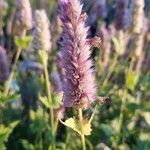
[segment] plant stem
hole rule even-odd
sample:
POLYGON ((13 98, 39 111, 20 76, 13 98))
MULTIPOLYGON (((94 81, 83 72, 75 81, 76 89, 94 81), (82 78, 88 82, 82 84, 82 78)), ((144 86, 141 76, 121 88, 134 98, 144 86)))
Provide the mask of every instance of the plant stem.
MULTIPOLYGON (((15 70, 17 66, 18 61, 21 54, 22 49, 21 48, 17 48, 17 51, 14 59, 14 63, 12 67, 12 69, 8 78, 6 82, 5 81, 4 90, 4 95, 7 96, 7 95, 9 92, 9 91, 11 84, 12 81, 14 76, 15 70)), ((24 30, 21 37, 23 38, 26 34, 27 30, 25 28, 24 30)))
POLYGON ((126 104, 126 103, 127 89, 124 89, 123 93, 122 102, 121 100, 122 105, 121 103, 121 109, 119 119, 119 123, 118 132, 120 135, 119 136, 118 143, 122 140, 123 134, 123 130, 122 132, 123 127, 124 117, 124 112, 126 104))
MULTIPOLYGON (((120 135, 118 141, 118 145, 121 140, 122 140, 123 134, 123 130, 122 132, 123 127, 124 117, 124 112, 126 104, 127 94, 127 89, 125 86, 125 90, 124 88, 121 104, 122 103, 121 105, 121 109, 119 119, 119 124, 118 133, 120 133, 120 135)), ((134 67, 135 60, 134 55, 131 59, 131 61, 129 67, 127 71, 127 75, 132 69, 133 71, 133 65, 134 67)))
POLYGON ((84 137, 83 128, 84 128, 83 125, 83 117, 82 110, 83 109, 79 108, 79 118, 81 130, 81 134, 82 148, 84 150, 86 150, 85 135, 84 137))
POLYGON ((114 58, 111 66, 110 67, 105 79, 101 87, 102 90, 104 86, 105 87, 106 86, 111 75, 117 63, 118 55, 117 53, 114 58))
MULTIPOLYGON (((44 71, 46 85, 47 93, 49 102, 52 104, 53 103, 51 93, 51 85, 49 79, 49 75, 47 65, 47 63, 43 63, 44 71)), ((55 142, 55 130, 56 132, 55 128, 54 113, 53 108, 50 108, 50 115, 51 127, 53 139, 51 149, 54 150, 56 149, 55 142)), ((45 59, 47 58, 42 58, 45 59)), ((42 62, 44 62, 43 60, 42 62)))
POLYGON ((86 142, 89 148, 89 150, 93 150, 93 146, 91 142, 86 138, 86 142))
POLYGON ((3 122, 3 108, 0 104, 0 124, 4 123, 3 122))

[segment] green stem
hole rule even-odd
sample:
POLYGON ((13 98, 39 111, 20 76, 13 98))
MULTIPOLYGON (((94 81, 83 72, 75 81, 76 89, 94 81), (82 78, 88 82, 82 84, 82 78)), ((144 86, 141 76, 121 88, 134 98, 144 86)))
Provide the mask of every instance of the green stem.
POLYGON ((4 123, 3 122, 3 108, 0 104, 0 124, 4 123))
POLYGON ((55 130, 54 130, 56 134, 58 126, 59 122, 59 119, 57 119, 55 123, 55 130))
MULTIPOLYGON (((53 103, 51 93, 51 85, 49 79, 49 75, 47 66, 47 62, 46 64, 44 63, 43 63, 44 71, 46 85, 47 93, 49 102, 52 104, 53 103)), ((55 142, 55 133, 56 135, 55 130, 56 132, 55 125, 54 116, 54 112, 53 108, 50 108, 50 116, 51 126, 53 139, 51 149, 54 150, 56 149, 55 142)), ((45 59, 44 57, 43 59, 45 59)), ((43 62, 45 61, 41 61, 43 62)))
MULTIPOLYGON (((5 81, 4 90, 4 95, 5 95, 8 96, 6 95, 10 92, 9 91, 11 84, 12 81, 14 76, 15 70, 17 66, 18 61, 21 54, 22 49, 20 48, 18 48, 15 56, 14 63, 12 67, 12 69, 8 78, 6 82, 5 81)), ((26 29, 25 29, 22 34, 22 39, 26 34, 26 29)))
POLYGON ((113 60, 112 64, 109 69, 109 72, 108 72, 104 81, 101 87, 102 90, 104 86, 105 87, 107 84, 109 79, 112 74, 117 63, 118 55, 116 54, 113 60))
POLYGON ((93 146, 91 142, 86 138, 86 142, 89 148, 89 150, 93 150, 93 146))
POLYGON ((84 137, 83 128, 84 128, 83 125, 83 117, 82 110, 83 109, 79 108, 79 118, 81 129, 81 134, 82 148, 84 150, 86 150, 85 135, 84 137))
MULTIPOLYGON (((119 119, 119 125, 118 132, 120 135, 119 134, 118 145, 120 141, 121 143, 123 136, 123 130, 122 132, 123 128, 124 116, 124 112, 126 104, 127 94, 127 90, 125 86, 125 90, 124 88, 121 104, 122 102, 121 107, 121 109, 119 119)), ((128 70, 127 71, 127 75, 128 73, 128 72, 132 70, 135 62, 135 58, 134 55, 131 59, 131 60, 128 70)))
POLYGON ((63 150, 66 150, 67 149, 70 137, 70 133, 68 131, 66 137, 65 141, 65 145, 63 150))
POLYGON ((96 105, 92 114, 90 118, 89 123, 91 123, 95 115, 97 109, 97 105, 96 105))
POLYGON ((122 100, 121 103, 122 101, 121 108, 119 119, 119 123, 118 132, 120 135, 119 136, 118 143, 122 140, 123 134, 123 130, 124 116, 124 112, 126 104, 126 103, 127 89, 124 89, 123 94, 122 100))
MULTIPOLYGON (((121 109, 119 119, 119 125, 118 132, 120 135, 119 134, 118 145, 120 141, 121 143, 123 136, 123 130, 124 116, 124 112, 126 104, 127 94, 127 90, 125 86, 125 90, 124 88, 121 104, 122 103, 121 105, 121 109)), ((135 58, 136 57, 132 56, 131 61, 129 67, 127 71, 127 75, 128 73, 128 72, 132 70, 135 62, 135 58)))

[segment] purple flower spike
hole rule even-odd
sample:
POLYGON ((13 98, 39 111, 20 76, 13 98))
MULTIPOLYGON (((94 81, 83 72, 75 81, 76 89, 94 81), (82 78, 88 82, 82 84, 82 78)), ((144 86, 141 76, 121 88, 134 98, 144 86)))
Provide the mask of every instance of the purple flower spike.
POLYGON ((129 2, 129 0, 116 0, 116 28, 120 30, 122 29, 123 30, 127 29, 129 25, 130 19, 128 18, 130 18, 128 6, 129 2))
POLYGON ((29 30, 30 29, 32 28, 32 12, 30 2, 29 0, 16 0, 16 12, 17 22, 20 26, 24 27, 29 30))
POLYGON ((59 8, 60 18, 62 22, 63 33, 62 34, 62 41, 60 42, 61 46, 61 56, 62 67, 64 68, 65 74, 65 79, 63 82, 63 88, 64 96, 63 100, 65 108, 66 107, 73 107, 85 109, 89 108, 91 104, 95 101, 96 95, 96 88, 95 79, 92 60, 90 58, 91 53, 90 51, 91 45, 86 41, 88 41, 87 37, 88 33, 88 27, 86 27, 85 23, 87 16, 85 13, 82 13, 82 9, 83 5, 81 4, 79 0, 60 0, 59 3, 59 8))

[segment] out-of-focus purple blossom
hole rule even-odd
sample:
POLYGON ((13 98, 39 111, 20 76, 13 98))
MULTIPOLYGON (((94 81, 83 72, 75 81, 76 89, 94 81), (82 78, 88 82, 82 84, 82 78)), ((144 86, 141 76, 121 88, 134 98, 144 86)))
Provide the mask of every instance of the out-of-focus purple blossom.
POLYGON ((53 71, 51 74, 51 78, 54 89, 54 91, 58 93, 61 92, 62 92, 62 83, 60 79, 59 73, 57 71, 53 71))
POLYGON ((134 65, 134 68, 133 68, 136 73, 140 73, 141 71, 144 59, 144 57, 143 52, 139 58, 138 56, 138 60, 137 58, 134 65))
POLYGON ((59 41, 61 36, 62 30, 61 25, 62 27, 61 23, 62 24, 60 19, 58 15, 57 14, 55 23, 52 23, 51 26, 52 30, 53 28, 52 34, 52 38, 53 36, 52 41, 52 48, 56 48, 58 44, 58 40, 59 41))
POLYGON ((144 24, 141 29, 140 33, 136 33, 133 35, 134 43, 133 47, 134 46, 135 57, 139 58, 142 54, 143 52, 144 46, 147 46, 145 45, 144 44, 144 43, 146 39, 146 34, 147 36, 149 31, 148 24, 148 20, 144 18, 143 19, 143 24, 144 24))
POLYGON ((5 14, 8 8, 8 3, 4 0, 0 0, 0 16, 2 15, 6 15, 5 14))
POLYGON ((94 7, 95 10, 98 18, 99 17, 105 18, 107 15, 106 1, 107 0, 95 0, 94 7))
POLYGON ((136 57, 140 57, 143 50, 143 45, 144 47, 143 43, 144 45, 144 33, 136 35, 135 35, 134 39, 135 41, 134 45, 135 55, 136 57))
POLYGON ((143 65, 144 63, 144 68, 143 68, 145 72, 149 71, 150 69, 150 52, 148 52, 145 56, 144 61, 143 65))
MULTIPOLYGON (((134 34, 133 39, 134 37, 134 45, 133 43, 134 51, 134 55, 135 59, 134 66, 134 70, 138 73, 142 72, 141 71, 144 60, 144 56, 145 54, 144 47, 147 45, 144 45, 145 40, 146 38, 145 39, 147 32, 148 34, 148 28, 147 26, 143 26, 140 32, 141 33, 138 33, 134 34)), ((144 19, 143 22, 143 24, 147 25, 148 23, 146 19, 144 19)), ((143 68, 144 70, 144 65, 143 68)))
POLYGON ((32 28, 32 10, 30 5, 30 1, 28 0, 16 0, 16 14, 17 22, 20 26, 25 28, 29 30, 30 29, 32 28))
POLYGON ((133 8, 132 6, 133 12, 133 16, 132 21, 133 19, 132 24, 132 29, 133 33, 137 33, 137 34, 141 33, 143 27, 144 15, 144 0, 133 0, 133 5, 132 3, 133 8))
POLYGON ((0 22, 0 42, 2 46, 3 44, 3 38, 2 40, 3 32, 3 27, 4 23, 3 22, 3 18, 6 14, 8 7, 8 5, 6 1, 4 0, 0 0, 0 19, 1 17, 0 22))
POLYGON ((116 25, 116 28, 120 30, 122 29, 123 30, 127 29, 129 25, 130 19, 129 9, 128 8, 129 0, 116 0, 116 17, 115 21, 116 25))
POLYGON ((33 33, 33 37, 32 48, 36 50, 41 50, 50 51, 51 49, 51 41, 50 28, 50 24, 46 13, 45 10, 41 9, 43 10, 36 10, 35 12, 34 19, 34 23, 33 28, 34 26, 33 33))
POLYGON ((109 29, 107 29, 104 25, 102 26, 101 26, 97 33, 101 38, 102 40, 102 49, 101 47, 102 51, 102 56, 101 57, 102 59, 100 63, 103 63, 101 64, 105 67, 107 67, 110 59, 111 45, 111 38, 110 34, 109 29))
POLYGON ((60 42, 61 46, 61 56, 62 54, 61 61, 63 66, 65 70, 65 79, 63 82, 63 90, 64 94, 63 98, 64 106, 67 107, 73 107, 85 109, 89 108, 91 104, 95 101, 96 97, 96 87, 94 73, 92 60, 90 58, 91 53, 90 50, 90 46, 87 41, 88 27, 85 27, 85 23, 86 15, 82 13, 82 9, 83 5, 82 4, 81 5, 79 0, 60 0, 59 3, 59 12, 63 27, 62 41, 60 42))
POLYGON ((115 26, 114 24, 113 24, 109 26, 109 34, 111 38, 113 43, 112 48, 112 50, 117 52, 117 54, 121 56, 122 55, 124 55, 127 51, 127 45, 129 41, 130 37, 128 33, 129 32, 124 32, 124 30, 120 30, 118 31, 115 26), (117 43, 114 42, 114 38, 116 39, 117 43))
POLYGON ((102 19, 106 17, 107 15, 106 0, 94 0, 92 9, 91 9, 88 19, 88 23, 90 26, 94 24, 97 19, 102 18, 102 19))
POLYGON ((40 76, 43 72, 43 67, 40 63, 33 61, 31 61, 27 60, 29 61, 24 61, 24 62, 20 64, 19 70, 21 74, 24 74, 29 71, 33 71, 36 72, 37 75, 40 74, 40 76))
POLYGON ((59 74, 59 79, 60 77, 61 82, 63 82, 65 78, 65 69, 64 68, 61 60, 63 59, 60 51, 59 53, 58 51, 56 63, 57 67, 57 70, 59 74))
POLYGON ((7 79, 9 75, 9 69, 8 60, 6 54, 6 52, 4 48, 0 46, 0 81, 4 81, 7 80, 7 79))

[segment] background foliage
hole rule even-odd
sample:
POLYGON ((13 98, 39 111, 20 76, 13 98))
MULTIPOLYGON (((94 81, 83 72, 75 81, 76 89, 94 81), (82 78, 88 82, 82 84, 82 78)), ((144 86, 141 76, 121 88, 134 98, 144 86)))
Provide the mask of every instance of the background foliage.
MULTIPOLYGON (((84 8, 90 17, 87 22, 90 26, 90 37, 97 35, 102 37, 103 45, 101 48, 94 48, 92 55, 95 64, 96 72, 96 77, 98 89, 98 96, 107 96, 111 97, 111 103, 106 103, 104 102, 98 106, 92 125, 92 134, 86 138, 87 148, 89 150, 105 150, 109 149, 130 150, 150 150, 150 65, 150 29, 149 25, 150 13, 150 4, 149 0, 145 0, 145 5, 144 9, 145 15, 145 19, 147 19, 148 23, 143 23, 143 27, 147 32, 142 31, 144 43, 142 47, 142 52, 139 58, 134 57, 134 52, 136 48, 136 34, 135 37, 130 25, 126 30, 115 28, 115 24, 116 0, 106 0, 107 15, 101 16, 96 15, 96 8, 93 9, 95 2, 96 1, 84 0, 84 8), (141 56, 144 56, 140 69, 136 71, 133 66, 139 64, 141 56), (106 50, 109 51, 108 58, 106 50), (107 31, 102 32, 102 28, 107 31), (125 40, 127 43, 124 47, 125 40), (110 48, 106 48, 110 44, 110 48), (134 61, 135 65, 131 65, 134 61), (95 16, 97 18, 93 20, 95 16)), ((24 72, 22 71, 27 64, 26 63, 28 56, 32 57, 28 47, 32 41, 31 31, 29 31, 29 36, 27 36, 22 39, 16 37, 15 28, 15 20, 13 16, 15 12, 15 1, 7 0, 8 4, 8 8, 5 15, 1 21, 3 25, 2 29, 3 33, 0 38, 0 42, 1 46, 5 47, 9 62, 10 68, 14 61, 14 57, 17 47, 24 49, 21 55, 16 69, 15 70, 15 76, 12 81, 11 86, 11 91, 7 96, 3 92, 4 83, 0 80, 0 150, 47 150, 53 139, 51 132, 48 108, 52 105, 44 102, 46 101, 39 98, 39 95, 45 95, 45 82, 41 73, 36 70, 29 69, 24 72)), ((60 28, 58 21, 57 10, 57 4, 55 0, 31 0, 32 10, 43 8, 45 9, 49 18, 52 38, 52 51, 49 55, 49 62, 48 66, 50 79, 52 77, 52 73, 56 71, 56 55, 59 50, 59 44, 58 44, 60 28)), ((70 129, 66 128, 59 122, 56 140, 56 148, 62 150, 74 150, 81 149, 81 142, 77 134, 70 129)), ((56 102, 55 107, 60 103, 61 97, 55 90, 55 85, 52 80, 52 86, 53 98, 56 102)), ((68 116, 72 117, 76 111, 74 110, 66 109, 64 117, 68 116)), ((91 114, 93 108, 91 107, 86 113, 91 114)), ((129 1, 129 9, 131 6, 132 1, 129 1)), ((129 23, 132 24, 132 18, 129 23)))

